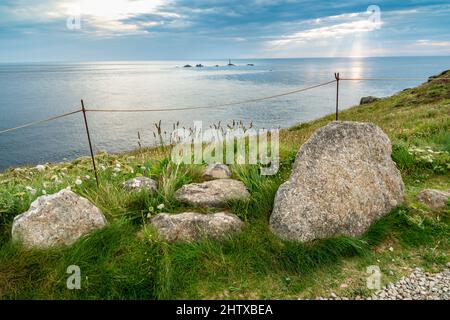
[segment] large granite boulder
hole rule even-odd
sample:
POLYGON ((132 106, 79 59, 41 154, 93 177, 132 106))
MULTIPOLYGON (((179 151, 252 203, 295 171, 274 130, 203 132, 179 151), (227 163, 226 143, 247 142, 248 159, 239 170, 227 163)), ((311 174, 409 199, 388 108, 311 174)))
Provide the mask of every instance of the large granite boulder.
POLYGON ((145 190, 151 192, 149 193, 153 193, 157 191, 157 182, 154 180, 150 178, 141 176, 142 177, 136 177, 126 181, 122 183, 122 187, 124 190, 131 191, 140 191, 145 190))
POLYGON ((214 164, 210 164, 206 169, 203 175, 204 180, 224 179, 231 178, 232 173, 231 172, 227 165, 218 163, 214 164))
POLYGON ((179 214, 170 214, 162 213, 152 218, 151 223, 163 239, 170 242, 185 241, 189 242, 198 240, 204 237, 208 237, 214 239, 221 239, 240 232, 243 224, 243 222, 235 215, 223 212, 211 214, 204 214, 192 212, 187 212, 179 214))
POLYGON ((295 160, 292 174, 288 181, 281 185, 275 197, 274 208, 270 218, 270 226, 272 231, 283 239, 306 241, 340 235, 357 236, 365 232, 372 223, 385 215, 404 201, 404 185, 399 172, 391 158, 391 143, 386 134, 374 124, 336 121, 316 131, 300 149, 295 160))
POLYGON ((202 207, 219 207, 217 208, 225 207, 229 201, 238 200, 243 200, 248 199, 250 195, 244 184, 240 181, 229 179, 218 179, 201 183, 196 183, 185 185, 176 191, 175 198, 179 201, 185 203, 202 207))
POLYGON ((31 205, 28 211, 15 217, 12 228, 12 237, 14 241, 21 241, 27 247, 38 247, 45 248, 63 245, 68 245, 72 244, 81 237, 106 225, 107 221, 101 211, 88 200, 79 196, 67 189, 64 189, 55 194, 42 196, 36 199, 31 205))
POLYGON ((450 189, 449 191, 445 191, 432 189, 424 189, 417 195, 417 199, 428 206, 433 209, 440 209, 446 206, 450 198, 450 189))

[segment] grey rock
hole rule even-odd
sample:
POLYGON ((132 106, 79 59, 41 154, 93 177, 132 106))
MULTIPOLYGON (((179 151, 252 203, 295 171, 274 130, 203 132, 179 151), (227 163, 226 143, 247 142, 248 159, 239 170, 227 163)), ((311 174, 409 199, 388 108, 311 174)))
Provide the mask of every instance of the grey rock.
POLYGON ((248 199, 250 195, 244 184, 240 181, 229 179, 218 179, 201 183, 196 183, 185 185, 175 192, 175 197, 178 201, 189 204, 204 207, 225 207, 228 201, 237 200, 243 200, 248 199))
POLYGON ((340 235, 357 236, 365 232, 373 222, 384 216, 404 201, 404 185, 399 172, 391 158, 391 143, 386 134, 374 124, 336 121, 316 131, 300 149, 296 158, 291 176, 288 181, 281 185, 275 196, 274 208, 270 218, 270 227, 274 233, 284 239, 306 241, 340 235))
POLYGON ((397 299, 420 300, 448 300, 449 296, 445 292, 450 283, 450 271, 447 269, 439 273, 433 274, 426 273, 417 267, 414 272, 407 277, 403 277, 401 280, 386 286, 380 291, 376 292, 371 298, 372 300, 385 299, 390 299, 394 300, 397 299), (401 292, 401 295, 394 294, 393 290, 389 290, 394 287, 397 292, 401 292), (420 284, 424 283, 426 285, 418 285, 417 282, 420 284))
POLYGON ((446 205, 450 198, 450 191, 446 191, 431 189, 424 189, 417 195, 417 199, 428 206, 433 209, 440 209, 446 206, 446 205))
POLYGON ((153 193, 157 191, 157 182, 154 180, 150 178, 146 177, 136 177, 122 183, 123 190, 124 189, 128 191, 136 191, 147 190, 153 193))
POLYGON ((231 172, 227 165, 218 163, 216 164, 212 164, 208 165, 208 166, 203 175, 203 176, 206 180, 221 179, 226 179, 231 177, 231 172))
POLYGON ((15 217, 12 228, 12 239, 15 241, 21 241, 27 247, 37 247, 46 248, 64 245, 71 245, 81 237, 106 225, 107 221, 101 211, 88 200, 79 196, 67 189, 64 189, 55 194, 42 196, 36 199, 31 205, 28 211, 15 217))
POLYGON ((369 104, 377 101, 381 99, 373 96, 368 96, 366 97, 362 97, 360 100, 360 105, 369 104))
POLYGON ((208 237, 214 239, 221 239, 240 232, 243 224, 241 220, 235 215, 223 212, 211 214, 204 214, 193 212, 186 212, 179 214, 170 214, 162 213, 152 218, 151 223, 159 233, 161 237, 170 242, 185 241, 189 242, 198 240, 204 237, 208 237))

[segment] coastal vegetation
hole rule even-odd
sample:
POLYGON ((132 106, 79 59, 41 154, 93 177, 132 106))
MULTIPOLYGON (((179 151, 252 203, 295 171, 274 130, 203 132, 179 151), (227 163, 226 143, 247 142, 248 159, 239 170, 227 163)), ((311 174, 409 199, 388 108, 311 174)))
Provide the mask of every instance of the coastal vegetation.
POLYGON ((89 157, 67 162, 12 169, 0 174, 0 299, 285 299, 312 298, 334 294, 353 298, 370 296, 373 292, 366 288, 367 266, 380 266, 383 284, 397 279, 419 266, 429 271, 439 271, 449 262, 450 204, 439 210, 433 210, 418 201, 415 196, 424 188, 450 190, 450 71, 418 87, 408 89, 386 98, 342 111, 339 120, 371 122, 379 126, 391 139, 393 146, 392 157, 400 171, 406 188, 406 201, 372 226, 362 237, 336 237, 304 243, 283 241, 269 231, 268 222, 277 188, 288 178, 299 147, 318 129, 334 119, 334 114, 280 131, 280 169, 275 176, 261 176, 257 165, 230 165, 233 177, 244 182, 251 195, 250 200, 230 202, 227 209, 245 221, 243 232, 227 240, 219 241, 207 239, 191 243, 166 243, 148 224, 149 219, 160 212, 176 213, 191 210, 206 212, 210 210, 180 203, 175 198, 175 191, 187 183, 201 182, 205 165, 177 165, 170 161, 170 146, 161 146, 117 155, 102 153, 96 155, 100 184, 97 188, 89 157), (108 226, 81 239, 72 246, 46 250, 38 249, 28 250, 11 241, 11 228, 14 217, 28 210, 31 202, 41 195, 55 193, 66 187, 88 199, 100 209, 109 221, 108 226), (159 182, 156 194, 126 192, 120 186, 125 180, 140 176, 151 177, 159 182), (80 291, 66 289, 67 269, 70 264, 80 266, 82 278, 80 291))

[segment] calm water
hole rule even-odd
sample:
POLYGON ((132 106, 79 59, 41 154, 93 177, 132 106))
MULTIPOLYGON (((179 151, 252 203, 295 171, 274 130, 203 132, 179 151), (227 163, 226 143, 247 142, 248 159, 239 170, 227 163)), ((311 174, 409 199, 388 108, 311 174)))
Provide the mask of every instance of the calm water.
MULTIPOLYGON (((415 57, 409 58, 321 59, 235 60, 236 67, 224 66, 228 61, 167 61, 28 64, 0 64, 0 130, 81 108, 79 99, 84 99, 87 108, 170 108, 215 105, 276 94, 314 84, 332 80, 334 72, 340 72, 342 77, 420 77, 425 81, 429 76, 450 68, 450 57, 415 57), (187 63, 203 63, 206 67, 187 69, 180 67, 187 63), (255 66, 246 66, 251 62, 255 66)), ((118 152, 137 148, 137 132, 141 132, 141 141, 146 145, 153 145, 153 124, 161 120, 167 131, 177 121, 190 127, 196 119, 204 121, 204 127, 212 123, 242 120, 248 124, 251 120, 255 127, 287 127, 297 123, 314 119, 334 111, 335 95, 335 84, 309 91, 272 100, 218 109, 134 114, 88 113, 95 151, 118 152)), ((69 159, 89 154, 81 113, 70 117, 45 124, 0 135, 0 170, 16 165, 33 164, 69 159)), ((341 104, 343 108, 357 104, 363 95, 387 96, 405 88, 418 85, 421 80, 405 81, 383 81, 345 82, 341 84, 341 104)))

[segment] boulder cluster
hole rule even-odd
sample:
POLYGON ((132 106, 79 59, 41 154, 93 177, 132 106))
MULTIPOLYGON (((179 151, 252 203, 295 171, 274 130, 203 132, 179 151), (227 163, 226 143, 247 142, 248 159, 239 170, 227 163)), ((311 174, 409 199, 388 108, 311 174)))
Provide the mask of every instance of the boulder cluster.
MULTIPOLYGON (((294 162, 291 176, 277 191, 269 223, 270 230, 282 239, 302 242, 341 235, 356 236, 361 235, 375 222, 404 201, 404 185, 399 171, 391 158, 391 142, 385 133, 374 124, 342 121, 335 121, 317 130, 301 147, 294 162)), ((242 230, 243 222, 235 215, 226 211, 230 202, 248 200, 251 196, 243 182, 233 179, 230 169, 225 164, 210 164, 204 172, 203 182, 184 185, 175 192, 175 199, 192 207, 188 212, 176 213, 160 213, 150 219, 150 224, 162 238, 169 242, 184 241, 195 241, 205 237, 220 239, 237 234, 242 230)), ((22 241, 25 246, 46 248, 72 244, 80 238, 107 225, 107 220, 101 211, 88 200, 67 189, 63 189, 56 194, 41 196, 32 203, 29 210, 15 217, 12 228, 13 240, 22 241)), ((158 182, 148 177, 137 177, 124 182, 121 187, 127 192, 158 193, 158 182)), ((440 209, 449 202, 450 192, 427 189, 418 194, 418 199, 433 209, 440 209)))

